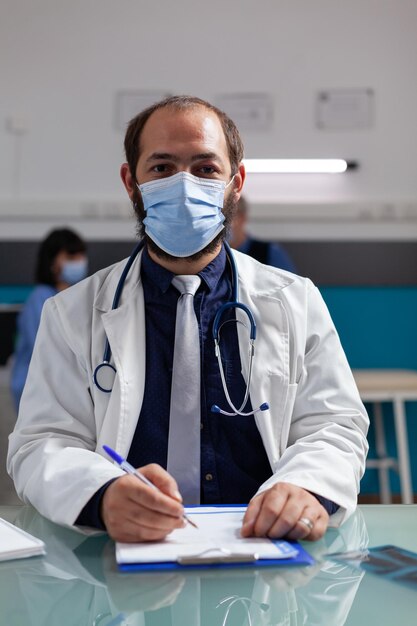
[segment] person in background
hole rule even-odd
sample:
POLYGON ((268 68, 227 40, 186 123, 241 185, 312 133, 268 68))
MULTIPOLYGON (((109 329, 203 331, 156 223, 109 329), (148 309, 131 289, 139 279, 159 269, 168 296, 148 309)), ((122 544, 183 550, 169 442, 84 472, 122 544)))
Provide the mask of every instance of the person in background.
POLYGON ((248 204, 245 198, 241 197, 239 200, 236 213, 231 224, 231 235, 229 243, 231 247, 252 257, 259 261, 259 262, 296 273, 296 267, 291 258, 284 248, 280 245, 276 243, 254 239, 248 234, 246 229, 248 218, 248 204))
POLYGON ((40 321, 42 309, 45 301, 59 292, 78 282, 87 276, 88 263, 86 253, 86 245, 79 235, 67 228, 52 230, 41 244, 39 249, 35 277, 36 285, 25 304, 17 320, 17 342, 11 376, 11 390, 16 408, 18 412, 20 400, 26 380, 33 349, 40 321))

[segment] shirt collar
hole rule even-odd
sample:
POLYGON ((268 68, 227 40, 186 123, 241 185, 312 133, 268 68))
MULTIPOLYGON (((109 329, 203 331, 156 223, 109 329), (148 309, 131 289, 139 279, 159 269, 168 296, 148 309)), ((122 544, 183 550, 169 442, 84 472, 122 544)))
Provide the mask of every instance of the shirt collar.
MULTIPOLYGON (((164 293, 167 291, 175 274, 160 265, 152 260, 145 245, 142 256, 142 272, 148 279, 164 293)), ((223 245, 218 255, 198 274, 210 291, 215 289, 224 271, 226 262, 226 253, 223 245)))
POLYGON ((216 287, 225 269, 226 259, 226 252, 223 244, 218 255, 198 274, 208 287, 209 291, 213 291, 216 287))

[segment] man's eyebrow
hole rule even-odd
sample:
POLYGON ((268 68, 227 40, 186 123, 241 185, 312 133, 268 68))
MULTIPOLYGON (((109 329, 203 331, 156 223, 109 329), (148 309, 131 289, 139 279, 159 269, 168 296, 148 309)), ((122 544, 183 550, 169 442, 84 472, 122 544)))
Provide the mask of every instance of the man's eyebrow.
MULTIPOLYGON (((151 162, 159 160, 166 160, 171 161, 176 163, 180 161, 179 157, 173 154, 169 153, 163 153, 155 152, 150 155, 146 160, 146 162, 151 162)), ((221 161, 220 157, 214 152, 207 152, 194 155, 191 157, 191 161, 194 162, 202 160, 212 160, 221 161)))
POLYGON ((201 160, 214 160, 218 161, 222 160, 220 158, 216 153, 212 152, 206 152, 208 153, 203 153, 194 155, 191 160, 193 162, 201 160))
POLYGON ((179 157, 169 153, 158 153, 156 152, 152 154, 147 158, 146 162, 150 162, 158 160, 167 160, 175 162, 179 162, 179 157))

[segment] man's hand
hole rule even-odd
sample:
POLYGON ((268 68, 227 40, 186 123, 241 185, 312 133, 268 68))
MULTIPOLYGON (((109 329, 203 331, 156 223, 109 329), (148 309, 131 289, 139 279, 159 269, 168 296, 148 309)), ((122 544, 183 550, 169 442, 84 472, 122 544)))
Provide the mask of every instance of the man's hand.
POLYGON ((101 516, 108 533, 115 541, 128 542, 137 542, 161 540, 173 530, 184 526, 183 515, 184 511, 176 482, 163 468, 155 464, 151 464, 140 468, 140 472, 150 480, 158 489, 154 489, 131 475, 121 477, 111 483, 104 493, 101 503, 101 516))
POLYGON ((305 490, 292 484, 283 482, 275 485, 251 500, 244 517, 241 532, 243 537, 255 536, 259 537, 266 536, 272 538, 280 538, 285 537, 292 540, 308 539, 313 541, 321 538, 327 529, 329 517, 325 509, 313 495, 305 490))

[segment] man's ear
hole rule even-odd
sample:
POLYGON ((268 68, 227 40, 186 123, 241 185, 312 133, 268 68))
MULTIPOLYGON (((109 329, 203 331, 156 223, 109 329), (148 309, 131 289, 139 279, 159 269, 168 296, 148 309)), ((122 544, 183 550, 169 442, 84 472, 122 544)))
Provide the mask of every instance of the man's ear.
POLYGON ((120 176, 129 196, 130 200, 133 200, 133 196, 136 184, 132 177, 128 163, 122 163, 120 170, 120 176))
POLYGON ((242 161, 239 165, 237 173, 235 174, 233 186, 234 193, 235 193, 238 199, 240 198, 245 180, 246 176, 246 171, 243 163, 242 161))

